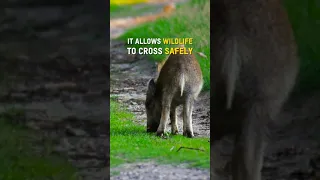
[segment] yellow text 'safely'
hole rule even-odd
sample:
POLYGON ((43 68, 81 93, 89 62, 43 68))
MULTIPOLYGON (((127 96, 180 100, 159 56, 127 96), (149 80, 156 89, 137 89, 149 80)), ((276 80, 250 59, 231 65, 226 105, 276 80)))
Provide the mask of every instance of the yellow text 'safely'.
POLYGON ((166 55, 173 54, 182 54, 186 55, 188 54, 192 54, 193 48, 179 47, 177 48, 165 48, 165 53, 166 55))

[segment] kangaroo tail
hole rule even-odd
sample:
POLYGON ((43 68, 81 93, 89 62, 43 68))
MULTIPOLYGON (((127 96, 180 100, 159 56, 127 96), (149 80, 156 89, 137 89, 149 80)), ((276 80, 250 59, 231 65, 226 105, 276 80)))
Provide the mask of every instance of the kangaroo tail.
POLYGON ((239 57, 238 50, 238 46, 236 38, 235 37, 231 39, 226 44, 226 49, 227 49, 231 50, 226 54, 223 66, 223 71, 226 77, 226 91, 227 97, 226 108, 229 109, 231 108, 233 99, 234 97, 236 82, 240 72, 241 61, 239 57))
POLYGON ((180 77, 179 82, 181 93, 181 97, 183 95, 185 84, 185 77, 183 72, 180 77))

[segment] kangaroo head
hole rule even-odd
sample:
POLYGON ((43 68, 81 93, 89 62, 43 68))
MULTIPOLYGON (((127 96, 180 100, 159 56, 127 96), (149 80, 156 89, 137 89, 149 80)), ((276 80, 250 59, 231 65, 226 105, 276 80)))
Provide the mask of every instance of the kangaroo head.
POLYGON ((160 123, 161 114, 161 110, 160 101, 156 93, 156 84, 154 80, 155 79, 151 79, 148 84, 148 86, 146 98, 145 105, 147 116, 147 132, 156 132, 158 127, 160 123))

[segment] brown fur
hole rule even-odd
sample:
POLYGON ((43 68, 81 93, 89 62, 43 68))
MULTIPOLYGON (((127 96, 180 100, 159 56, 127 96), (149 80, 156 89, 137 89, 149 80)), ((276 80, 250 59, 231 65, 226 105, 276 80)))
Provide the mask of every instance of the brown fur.
POLYGON ((194 137, 192 126, 192 114, 193 102, 195 101, 201 90, 203 85, 202 73, 198 62, 194 55, 171 54, 165 62, 161 70, 158 78, 156 82, 153 79, 149 81, 146 100, 147 120, 147 132, 153 132, 157 131, 157 135, 161 136, 164 132, 169 116, 171 120, 172 134, 177 134, 178 130, 176 118, 176 107, 182 104, 183 106, 183 134, 188 137, 194 137))
POLYGON ((266 146, 267 124, 275 118, 288 96, 294 85, 298 70, 299 64, 297 56, 297 50, 292 30, 286 13, 279 0, 215 0, 212 7, 213 17, 212 21, 213 25, 212 34, 214 40, 211 47, 213 51, 212 55, 211 70, 211 88, 212 92, 211 103, 212 110, 211 115, 211 145, 226 135, 231 134, 236 135, 232 161, 232 172, 233 180, 261 180, 261 170, 263 163, 263 152, 266 146))
MULTIPOLYGON (((157 74, 159 74, 161 70, 167 59, 164 60, 156 63, 157 69, 157 74)), ((195 52, 200 55, 198 56, 204 57, 202 58, 207 58, 207 56, 201 52, 195 52)), ((182 44, 180 44, 176 47, 182 47, 180 48, 186 47, 182 44)))

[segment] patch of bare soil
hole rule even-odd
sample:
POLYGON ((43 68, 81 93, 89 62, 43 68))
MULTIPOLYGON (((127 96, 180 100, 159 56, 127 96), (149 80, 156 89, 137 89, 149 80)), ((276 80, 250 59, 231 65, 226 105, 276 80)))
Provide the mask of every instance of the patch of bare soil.
POLYGON ((207 171, 199 169, 193 168, 186 168, 185 169, 184 164, 178 166, 166 165, 160 165, 156 163, 152 162, 147 162, 149 163, 144 163, 126 164, 119 167, 113 169, 113 172, 118 173, 121 175, 113 176, 112 175, 111 180, 135 179, 144 180, 160 180, 164 179, 173 180, 209 180, 210 178, 207 171))

